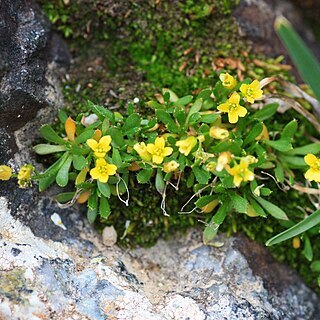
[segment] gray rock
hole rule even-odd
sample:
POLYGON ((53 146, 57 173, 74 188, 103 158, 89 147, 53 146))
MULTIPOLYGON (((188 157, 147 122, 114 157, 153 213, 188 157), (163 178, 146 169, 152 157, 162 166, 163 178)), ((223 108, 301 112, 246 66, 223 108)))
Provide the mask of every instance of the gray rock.
POLYGON ((254 52, 261 53, 268 56, 276 57, 280 55, 284 55, 290 61, 288 54, 274 30, 274 23, 276 16, 283 15, 291 22, 307 44, 313 51, 316 56, 320 59, 320 47, 313 33, 306 25, 305 20, 301 11, 293 5, 290 1, 286 0, 276 1, 278 0, 241 0, 240 3, 233 12, 233 14, 239 27, 239 31, 240 35, 252 41, 252 48, 254 52))
POLYGON ((66 45, 56 34, 52 33, 50 24, 34 0, 2 0, 0 4, 0 110, 1 114, 0 125, 0 139, 6 152, 0 152, 0 163, 7 161, 17 149, 13 137, 13 132, 35 117, 40 109, 47 106, 56 106, 61 99, 61 95, 57 80, 64 69, 68 66, 70 58, 66 45))
MULTIPOLYGON (((139 320, 158 319, 190 319, 194 320, 215 319, 242 320, 255 319, 316 319, 319 314, 319 299, 293 272, 273 261, 265 249, 244 238, 227 238, 221 234, 219 241, 225 244, 220 249, 202 245, 201 232, 193 231, 182 237, 174 238, 167 242, 161 240, 152 248, 146 249, 124 250, 117 247, 105 247, 100 236, 86 223, 81 224, 81 234, 76 238, 70 231, 78 226, 68 225, 68 213, 60 213, 63 223, 68 227, 67 231, 59 228, 64 235, 64 241, 55 241, 35 236, 28 227, 24 226, 10 215, 5 198, 0 198, 0 318, 16 320, 57 319, 61 320, 74 319, 135 319, 139 320)), ((48 228, 57 228, 47 216, 46 223, 48 228)))

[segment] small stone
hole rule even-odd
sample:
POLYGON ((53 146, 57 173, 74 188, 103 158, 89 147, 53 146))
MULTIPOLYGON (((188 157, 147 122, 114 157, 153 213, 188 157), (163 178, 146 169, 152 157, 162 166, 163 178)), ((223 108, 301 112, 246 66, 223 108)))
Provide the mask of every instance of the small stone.
POLYGON ((111 227, 105 227, 103 231, 102 236, 103 244, 107 246, 113 246, 117 241, 117 233, 113 226, 109 226, 111 227))

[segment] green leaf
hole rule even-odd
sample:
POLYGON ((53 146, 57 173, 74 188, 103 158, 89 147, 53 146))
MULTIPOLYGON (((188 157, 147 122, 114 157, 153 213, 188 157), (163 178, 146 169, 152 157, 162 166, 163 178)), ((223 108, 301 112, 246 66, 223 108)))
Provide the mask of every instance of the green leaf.
POLYGON ((216 224, 212 221, 205 227, 203 234, 203 241, 205 245, 209 245, 210 243, 216 236, 220 225, 216 224))
POLYGON ((303 157, 289 156, 280 155, 279 160, 281 160, 281 163, 286 163, 290 168, 297 169, 302 169, 308 166, 307 165, 305 162, 303 157))
POLYGON ((42 137, 48 141, 55 143, 64 145, 68 143, 67 141, 62 138, 53 130, 51 126, 46 124, 47 125, 43 125, 40 129, 40 133, 42 137))
POLYGON ((46 190, 55 180, 55 175, 51 175, 53 176, 42 177, 44 178, 39 179, 39 191, 42 192, 46 190))
POLYGON ((233 194, 230 194, 230 199, 233 207, 237 212, 242 213, 247 213, 247 206, 248 204, 246 199, 235 193, 231 193, 233 194))
POLYGON ((263 217, 267 217, 267 216, 265 212, 261 206, 251 197, 249 197, 249 201, 251 205, 255 211, 258 215, 263 217))
POLYGON ((88 207, 92 210, 96 210, 98 207, 98 196, 95 190, 90 196, 88 200, 88 207))
POLYGON ((188 114, 187 117, 186 122, 188 123, 190 118, 194 113, 198 113, 201 109, 202 108, 203 100, 202 98, 198 99, 194 102, 194 103, 190 109, 188 114))
POLYGON ((282 164, 279 162, 277 162, 277 165, 275 169, 274 168, 275 176, 278 182, 283 183, 285 178, 284 171, 282 164))
POLYGON ((320 67, 319 63, 315 57, 300 37, 295 31, 289 21, 282 17, 278 17, 275 23, 275 29, 283 43, 287 49, 303 80, 308 84, 309 84, 315 95, 319 102, 320 100, 320 89, 319 85, 320 73, 320 67))
POLYGON ((73 155, 73 165, 75 169, 80 171, 81 170, 87 165, 87 161, 86 161, 85 157, 84 157, 81 155, 73 155))
POLYGON ((81 133, 78 137, 75 138, 75 143, 78 144, 86 142, 87 140, 92 138, 94 135, 94 130, 85 130, 85 131, 81 133))
POLYGON ((309 237, 305 234, 303 238, 304 240, 304 246, 303 253, 306 258, 308 261, 312 261, 313 259, 313 251, 311 243, 309 237))
POLYGON ((70 154, 64 163, 59 170, 56 177, 56 182, 60 187, 64 187, 68 184, 69 176, 69 171, 72 161, 72 157, 70 154))
POLYGON ((263 140, 263 143, 279 151, 286 152, 292 149, 292 145, 290 139, 281 138, 281 139, 275 141, 269 140, 263 140))
POLYGON ((287 124, 284 128, 281 134, 281 139, 292 139, 292 138, 297 131, 298 127, 298 123, 297 120, 293 120, 287 124))
POLYGON ((256 197, 255 200, 271 215, 277 219, 282 220, 288 220, 288 218, 285 212, 277 206, 270 202, 260 197, 256 197))
POLYGON ((153 173, 153 169, 151 167, 150 169, 146 169, 140 170, 137 176, 137 179, 140 184, 144 184, 148 182, 150 179, 153 173))
POLYGON ((273 116, 276 112, 279 106, 277 103, 273 103, 266 105, 260 110, 254 113, 253 112, 252 118, 261 121, 263 121, 273 116))
POLYGON ((92 209, 88 207, 87 214, 87 218, 89 223, 92 224, 93 224, 97 217, 97 208, 93 209, 92 209))
POLYGON ((117 128, 109 128, 107 132, 111 136, 112 140, 112 144, 113 144, 117 147, 121 148, 122 147, 126 144, 125 140, 124 140, 122 131, 117 128))
POLYGON ((228 202, 224 202, 219 208, 217 212, 214 216, 213 218, 213 222, 217 224, 217 225, 221 225, 225 219, 227 214, 230 210, 230 203, 228 202))
POLYGON ((66 193, 61 193, 57 195, 54 197, 57 202, 62 203, 66 203, 72 200, 75 194, 75 192, 64 192, 66 193))
POLYGON ((104 119, 104 118, 108 118, 112 123, 115 123, 115 118, 113 112, 101 106, 99 106, 94 104, 90 101, 88 101, 88 105, 91 109, 99 118, 102 122, 104 119))
POLYGON ((111 211, 110 206, 108 201, 105 197, 101 197, 100 200, 99 208, 99 212, 100 216, 106 219, 110 215, 111 211))
POLYGON ((165 88, 162 89, 162 94, 165 95, 165 94, 169 94, 169 100, 170 102, 174 102, 178 101, 179 98, 178 97, 172 90, 165 88))
POLYGON ((193 96, 192 95, 188 95, 183 97, 178 99, 178 100, 173 103, 173 106, 184 106, 188 104, 193 100, 193 96))
POLYGON ((196 204, 195 202, 197 208, 202 208, 217 198, 216 197, 215 195, 206 195, 201 197, 196 201, 196 204))
POLYGON ((167 111, 158 109, 155 113, 157 118, 166 125, 169 130, 174 133, 178 133, 180 131, 179 127, 175 122, 167 111))
POLYGON ((314 154, 316 154, 320 152, 320 143, 311 143, 313 144, 309 144, 302 147, 295 148, 287 152, 288 155, 305 155, 309 153, 314 154))
POLYGON ((109 198, 111 195, 110 187, 108 183, 103 183, 98 180, 97 179, 97 183, 98 189, 104 197, 109 198))
POLYGON ((33 148, 36 153, 40 155, 45 155, 54 153, 59 152, 66 151, 66 146, 64 145, 57 145, 43 144, 39 144, 33 147, 33 148))
POLYGON ((244 140, 243 145, 244 146, 250 143, 256 139, 261 133, 263 129, 263 124, 261 122, 257 122, 250 130, 249 133, 244 140))
POLYGON ((315 272, 320 272, 320 260, 315 260, 317 261, 313 261, 310 266, 312 271, 315 272))
POLYGON ((269 246, 282 242, 286 240, 294 237, 312 228, 320 223, 320 209, 318 209, 309 216, 292 227, 279 234, 272 238, 267 241, 266 245, 269 246))
POLYGON ((196 166, 197 167, 193 167, 192 170, 194 174, 197 181, 201 184, 207 184, 210 177, 211 176, 209 172, 201 168, 196 166))
POLYGON ((112 156, 112 160, 113 164, 115 164, 119 170, 120 167, 121 169, 122 163, 123 165, 122 161, 120 153, 119 153, 118 149, 114 148, 113 149, 112 156))
POLYGON ((122 131, 125 133, 130 130, 137 127, 140 127, 141 120, 140 116, 136 113, 133 113, 127 118, 122 128, 122 131))
POLYGON ((68 118, 68 117, 67 113, 63 110, 59 110, 58 112, 58 116, 59 120, 62 124, 64 124, 68 118))
POLYGON ((165 189, 165 183, 163 177, 163 175, 161 169, 158 169, 157 171, 156 178, 155 182, 156 190, 162 195, 165 189))
POLYGON ((201 115, 201 122, 205 123, 209 123, 210 124, 216 121, 219 116, 219 114, 203 114, 205 115, 201 115))

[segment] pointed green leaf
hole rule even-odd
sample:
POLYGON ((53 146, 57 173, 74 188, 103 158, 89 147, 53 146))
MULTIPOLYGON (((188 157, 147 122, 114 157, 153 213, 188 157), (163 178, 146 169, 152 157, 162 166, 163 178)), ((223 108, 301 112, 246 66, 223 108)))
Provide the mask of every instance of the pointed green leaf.
POLYGON ((309 216, 292 227, 279 234, 272 238, 267 241, 266 245, 269 246, 279 243, 294 237, 312 228, 320 223, 320 209, 318 209, 309 216))
POLYGON ((66 151, 66 146, 64 145, 57 145, 43 144, 39 144, 33 147, 33 148, 36 153, 40 155, 45 155, 54 153, 59 152, 66 151))
POLYGON ((146 169, 140 170, 137 176, 137 179, 140 184, 144 184, 148 182, 150 179, 153 173, 153 169, 151 167, 150 169, 146 169))
POLYGON ((68 143, 67 141, 62 138, 53 130, 51 126, 46 124, 47 125, 43 125, 40 129, 40 135, 48 141, 55 143, 64 145, 68 143))
POLYGON ((64 187, 68 184, 69 176, 69 171, 72 161, 72 157, 70 154, 66 160, 59 170, 56 177, 56 182, 60 187, 64 187))
POLYGON ((260 197, 256 197, 255 200, 271 215, 276 218, 280 220, 288 220, 288 218, 285 212, 277 206, 270 202, 260 197))
POLYGON ((94 134, 94 130, 85 130, 85 131, 81 133, 78 137, 75 138, 75 143, 78 144, 86 142, 87 140, 93 138, 94 134))
POLYGON ((99 208, 99 212, 100 216, 106 219, 110 215, 111 211, 110 206, 108 201, 105 197, 101 197, 100 200, 99 208))
POLYGON ((163 194, 165 187, 165 183, 163 178, 163 174, 161 170, 162 169, 158 169, 157 171, 155 183, 156 189, 161 195, 163 194))
POLYGON ((104 197, 109 198, 111 196, 111 192, 110 187, 108 183, 103 183, 98 180, 97 181, 97 185, 99 190, 104 197))

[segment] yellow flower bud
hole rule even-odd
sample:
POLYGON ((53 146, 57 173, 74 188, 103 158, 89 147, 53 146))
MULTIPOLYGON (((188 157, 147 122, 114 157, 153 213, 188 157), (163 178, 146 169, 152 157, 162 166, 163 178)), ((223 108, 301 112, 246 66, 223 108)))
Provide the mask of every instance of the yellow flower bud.
POLYGON ((86 166, 85 168, 82 169, 77 176, 75 182, 76 185, 78 185, 82 183, 86 180, 86 176, 89 170, 86 166))
POLYGON ((197 143, 197 139, 193 136, 189 136, 189 137, 183 140, 180 140, 176 142, 176 146, 180 147, 179 148, 179 152, 185 155, 186 156, 190 155, 189 154, 196 145, 197 143))
POLYGON ((200 142, 204 142, 205 140, 205 136, 203 135, 202 135, 198 136, 199 143, 200 142))
POLYGON ((299 249, 301 245, 301 243, 300 238, 296 236, 296 238, 295 236, 292 240, 292 245, 294 249, 299 249))
POLYGON ((217 165, 215 169, 215 170, 219 172, 223 170, 226 166, 228 164, 229 164, 232 158, 232 154, 229 152, 222 152, 219 156, 218 158, 217 165))
POLYGON ((171 161, 170 161, 164 164, 163 171, 166 173, 170 173, 176 171, 179 166, 179 163, 173 160, 171 161))
POLYGON ((12 170, 9 166, 5 165, 0 165, 0 180, 4 180, 5 181, 10 179, 12 175, 12 170))
POLYGON ((21 167, 17 177, 18 179, 18 183, 20 188, 25 188, 29 186, 30 185, 31 177, 31 176, 34 171, 34 167, 30 164, 26 164, 21 167))
POLYGON ((201 208, 201 211, 204 213, 209 213, 213 211, 219 203, 219 200, 217 199, 215 199, 209 203, 205 206, 201 208))
POLYGON ((65 125, 65 131, 67 135, 69 141, 74 141, 76 129, 76 124, 74 120, 70 117, 66 120, 65 125))
POLYGON ((223 86, 228 89, 231 89, 235 87, 237 83, 236 79, 228 73, 221 73, 219 77, 221 81, 223 86))
POLYGON ((220 140, 224 139, 230 136, 228 130, 218 127, 213 126, 213 127, 210 128, 209 134, 212 138, 220 140))
POLYGON ((216 162, 212 162, 214 161, 210 162, 207 164, 206 165, 207 170, 210 172, 211 172, 215 171, 217 163, 216 165, 216 162))

